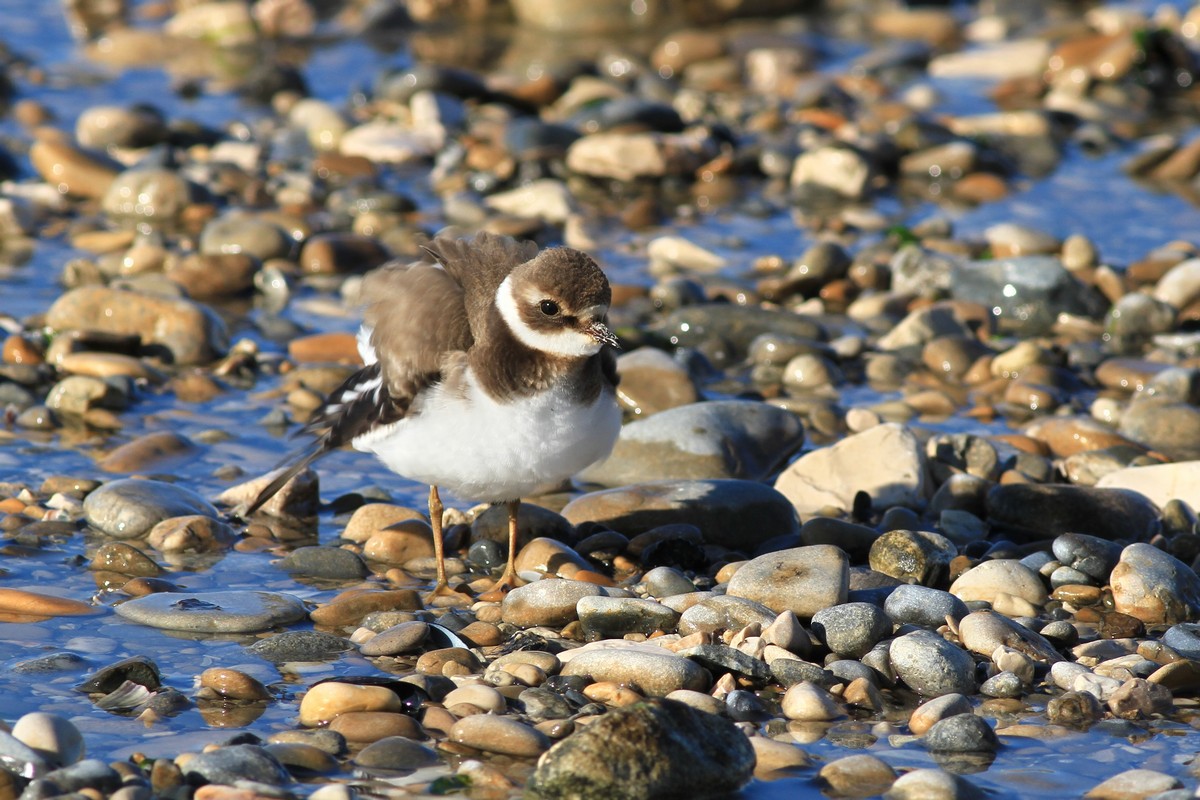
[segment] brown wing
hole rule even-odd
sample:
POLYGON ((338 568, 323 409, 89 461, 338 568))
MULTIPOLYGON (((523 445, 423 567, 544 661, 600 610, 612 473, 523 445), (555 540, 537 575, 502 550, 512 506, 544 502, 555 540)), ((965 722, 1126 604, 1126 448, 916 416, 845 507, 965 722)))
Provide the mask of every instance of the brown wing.
POLYGON ((444 268, 446 272, 464 291, 466 313, 470 328, 477 336, 483 331, 488 310, 501 283, 515 267, 536 257, 538 250, 534 242, 519 242, 509 237, 483 232, 471 240, 437 238, 425 248, 444 268))
POLYGON ((372 330, 370 340, 378 358, 384 385, 392 400, 406 410, 416 393, 438 379, 444 359, 450 354, 470 349, 473 341, 463 298, 463 289, 448 272, 433 265, 389 265, 369 274, 364 281, 362 295, 367 301, 363 324, 372 330))

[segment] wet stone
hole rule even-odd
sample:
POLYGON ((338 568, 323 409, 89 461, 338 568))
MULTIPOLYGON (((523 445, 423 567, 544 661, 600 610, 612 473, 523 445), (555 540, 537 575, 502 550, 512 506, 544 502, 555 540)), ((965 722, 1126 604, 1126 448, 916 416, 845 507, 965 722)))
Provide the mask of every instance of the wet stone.
POLYGON ((642 800, 672 796, 696 796, 734 792, 750 779, 756 757, 749 741, 731 722, 670 700, 648 701, 609 712, 594 723, 556 746, 542 759, 530 781, 530 788, 544 797, 605 796, 642 800))
POLYGON ((983 261, 969 261, 952 267, 951 293, 954 299, 980 303, 989 308, 996 307, 997 321, 1002 330, 1026 336, 1048 333, 1060 313, 1095 317, 1104 311, 1103 302, 1065 269, 1056 257, 1033 255, 983 261))
POLYGON ((324 546, 309 546, 297 548, 286 555, 279 565, 284 571, 312 578, 347 581, 360 579, 370 574, 368 567, 356 553, 340 548, 324 546))
POLYGON ((193 514, 216 517, 216 510, 197 494, 182 486, 140 479, 122 479, 108 482, 89 494, 84 501, 84 511, 88 523, 107 534, 120 538, 136 538, 145 534, 156 524, 167 518, 193 514))
POLYGON ((42 712, 31 712, 21 716, 12 727, 12 736, 36 751, 52 763, 59 766, 73 764, 81 759, 85 752, 85 744, 82 735, 73 723, 59 715, 42 712))
POLYGON ((502 617, 507 623, 521 627, 531 627, 537 625, 563 625, 577 618, 577 604, 584 597, 605 595, 605 590, 595 584, 571 580, 553 579, 537 581, 515 589, 506 596, 502 605, 502 617))
POLYGON ((698 398, 696 390, 686 369, 663 351, 647 347, 643 347, 618 356, 617 369, 620 378, 618 397, 622 406, 637 417, 647 417, 666 410, 694 403, 698 398))
POLYGON ((360 652, 366 656, 390 656, 412 651, 420 646, 425 640, 429 633, 429 627, 427 623, 419 621, 411 621, 402 623, 381 632, 365 642, 360 647, 360 652))
POLYGON ((818 779, 823 782, 829 792, 838 796, 867 796, 881 793, 890 787, 898 776, 894 770, 878 757, 866 754, 860 754, 842 757, 830 762, 821 768, 818 774, 818 779))
POLYGON ((84 668, 89 664, 86 660, 77 654, 68 652, 59 652, 17 662, 11 668, 14 673, 21 674, 37 675, 68 671, 76 671, 84 668))
POLYGON ((487 714, 464 717, 453 724, 449 738, 454 742, 488 752, 525 758, 536 757, 549 748, 550 740, 536 729, 510 717, 487 714))
POLYGON ((365 769, 402 770, 413 770, 439 763, 439 758, 436 752, 423 744, 404 737, 392 736, 376 741, 364 748, 353 760, 356 765, 365 769))
POLYGON ((246 648, 257 656, 273 663, 296 662, 312 662, 333 660, 352 648, 349 641, 341 637, 318 631, 286 631, 258 641, 246 648))
POLYGON ((709 633, 724 630, 737 630, 752 624, 757 624, 763 627, 770 625, 778 613, 758 602, 740 597, 726 595, 709 597, 688 607, 680 616, 678 627, 680 634, 687 635, 698 632, 709 633))
POLYGON ((58 298, 46 313, 47 324, 59 330, 92 330, 111 334, 137 336, 147 351, 178 364, 197 364, 211 362, 224 348, 226 335, 223 323, 210 309, 187 300, 105 287, 84 286, 70 291, 58 298))
POLYGON ((208 752, 197 754, 187 761, 184 771, 185 776, 193 776, 209 783, 232 785, 239 781, 249 780, 273 786, 282 786, 290 781, 287 771, 277 759, 264 749, 255 745, 242 744, 225 746, 208 752))
POLYGON ((95 693, 108 694, 127 682, 136 683, 152 691, 157 689, 163 684, 158 666, 146 657, 134 656, 101 668, 76 687, 77 691, 91 694, 95 693))
POLYGON ((983 752, 993 752, 999 749, 1000 744, 997 736, 986 720, 974 714, 960 714, 942 720, 934 724, 924 737, 925 746, 931 751, 946 753, 983 752))
POLYGON ((524 713, 535 720, 566 719, 574 713, 574 709, 571 705, 562 695, 545 688, 536 687, 523 690, 517 698, 516 704, 524 713))
POLYGON ((799 418, 786 410, 760 402, 732 400, 695 403, 663 411, 648 419, 636 421, 623 426, 611 457, 581 472, 580 479, 608 486, 619 486, 661 479, 690 480, 712 478, 763 480, 775 471, 804 442, 804 430, 799 418))
POLYGON ((117 607, 116 611, 121 616, 134 622, 162 629, 214 633, 250 633, 264 631, 303 619, 306 613, 302 604, 291 596, 275 593, 247 591, 221 591, 204 593, 175 593, 153 594, 128 600, 117 607))

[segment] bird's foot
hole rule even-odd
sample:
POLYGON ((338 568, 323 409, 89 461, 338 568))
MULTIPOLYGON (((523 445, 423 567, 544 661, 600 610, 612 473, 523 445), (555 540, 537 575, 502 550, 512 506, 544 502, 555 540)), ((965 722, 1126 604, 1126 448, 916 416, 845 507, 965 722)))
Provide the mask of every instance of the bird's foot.
POLYGON ((516 571, 510 568, 504 572, 491 589, 486 592, 479 595, 478 599, 484 601, 492 602, 501 601, 515 588, 523 585, 527 582, 517 576, 516 571))
POLYGON ((438 583, 424 598, 425 604, 437 607, 460 606, 469 605, 472 601, 470 595, 460 588, 452 588, 444 581, 438 583))

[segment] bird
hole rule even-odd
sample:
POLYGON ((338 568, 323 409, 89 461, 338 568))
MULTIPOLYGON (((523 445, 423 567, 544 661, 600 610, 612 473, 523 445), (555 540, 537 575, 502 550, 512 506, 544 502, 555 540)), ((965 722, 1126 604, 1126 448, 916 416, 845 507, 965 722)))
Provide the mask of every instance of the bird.
POLYGON ((559 486, 569 477, 609 455, 620 431, 621 415, 616 399, 616 339, 607 323, 612 288, 598 264, 582 251, 564 246, 541 249, 534 243, 482 232, 472 239, 437 236, 423 248, 431 261, 387 264, 364 277, 361 296, 367 301, 356 343, 365 365, 335 389, 299 432, 314 436, 310 446, 284 460, 279 472, 244 511, 247 518, 298 473, 329 452, 346 444, 375 456, 395 474, 430 486, 428 504, 438 574, 430 599, 455 596, 446 578, 440 489, 447 489, 461 499, 508 506, 508 546, 506 569, 483 599, 501 598, 522 582, 515 572, 520 498, 559 486))

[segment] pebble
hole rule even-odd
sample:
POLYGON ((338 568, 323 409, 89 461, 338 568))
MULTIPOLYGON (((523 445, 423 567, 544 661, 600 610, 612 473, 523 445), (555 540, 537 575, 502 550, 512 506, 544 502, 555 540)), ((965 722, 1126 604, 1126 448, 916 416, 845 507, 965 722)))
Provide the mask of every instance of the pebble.
POLYGON ((935 629, 946 623, 947 618, 956 623, 969 613, 967 606, 963 601, 949 592, 924 586, 912 585, 903 585, 895 588, 885 600, 884 611, 897 625, 912 624, 935 629))
POLYGON ((658 630, 669 631, 674 629, 681 615, 672 609, 650 600, 635 598, 624 598, 597 596, 583 596, 577 601, 576 612, 585 633, 590 639, 603 638, 618 638, 628 633, 650 634, 658 630))
POLYGON ((0 588, 0 613, 26 618, 31 617, 48 618, 62 616, 77 616, 97 614, 97 609, 88 603, 41 593, 9 588, 0 588))
POLYGON ((580 581, 560 579, 550 579, 535 582, 516 588, 505 597, 502 604, 502 618, 506 623, 520 627, 531 627, 539 625, 561 626, 577 619, 577 604, 584 597, 605 595, 605 589, 594 584, 580 581))
POLYGON ((258 657, 274 663, 327 661, 335 659, 348 650, 352 649, 352 645, 341 637, 318 631, 287 631, 256 641, 246 649, 258 657))
POLYGON ((348 550, 326 546, 307 546, 294 549, 283 558, 278 566, 284 571, 312 578, 347 581, 357 580, 365 577, 371 573, 360 556, 348 550))
POLYGON ((541 759, 529 783, 531 790, 546 798, 567 798, 586 792, 588 796, 622 797, 631 800, 651 800, 658 797, 733 793, 750 780, 757 755, 751 741, 731 722, 716 715, 698 711, 682 703, 664 699, 651 701, 607 712, 600 719, 554 747, 541 759))
POLYGON ((898 637, 892 641, 888 649, 888 663, 898 678, 918 694, 927 697, 936 697, 944 695, 970 695, 977 689, 974 673, 974 662, 969 653, 947 641, 939 635, 930 631, 917 630, 898 637))
POLYGON ((218 591, 201 593, 174 593, 152 594, 128 600, 116 607, 117 615, 134 622, 159 629, 213 633, 254 633, 289 624, 304 618, 306 613, 302 604, 295 597, 277 593, 254 591, 218 591))
POLYGON ((439 763, 439 756, 433 749, 410 739, 399 736, 389 736, 373 742, 362 749, 354 758, 355 765, 363 769, 406 770, 418 769, 439 763))
POLYGON ((1002 615, 989 610, 971 612, 959 622, 959 636, 963 644, 969 651, 989 657, 1002 645, 1014 648, 1036 660, 1052 664, 1062 659, 1051 643, 1037 633, 1002 615))
POLYGON ((340 736, 346 742, 354 744, 368 743, 395 736, 411 739, 422 739, 421 726, 411 717, 401 713, 386 711, 356 711, 352 710, 339 713, 329 722, 328 730, 340 736))
POLYGON ((523 758, 537 757, 550 748, 550 740, 537 730, 510 717, 487 714, 480 714, 462 718, 455 722, 449 733, 450 740, 462 745, 487 752, 523 758))
POLYGON ((618 399, 624 409, 636 417, 648 417, 663 411, 695 403, 699 398, 695 387, 685 367, 661 350, 648 347, 642 347, 620 355, 617 360, 617 370, 620 380, 618 391, 618 399))
POLYGON ((391 689, 382 686, 360 685, 330 681, 315 685, 306 692, 300 703, 299 714, 300 724, 311 727, 327 723, 342 714, 353 712, 378 711, 399 712, 403 708, 399 697, 391 689))
POLYGON ((782 713, 787 719, 808 722, 830 721, 842 717, 845 713, 835 698, 826 690, 819 686, 806 682, 800 682, 790 687, 784 695, 781 704, 782 713))
POLYGON ((12 737, 38 753, 53 765, 60 767, 78 762, 85 756, 86 748, 83 736, 73 723, 59 715, 43 712, 31 712, 23 715, 14 723, 11 732, 12 737))
POLYGON ((190 515, 217 516, 217 510, 190 489, 171 483, 134 479, 124 479, 108 482, 84 498, 83 509, 89 524, 109 535, 125 539, 137 539, 166 518, 190 515))
POLYGON ((869 603, 854 602, 828 606, 813 614, 811 624, 812 632, 835 654, 842 657, 859 658, 867 653, 880 641, 892 632, 892 621, 883 609, 869 603))
POLYGON ((1092 800, 1131 800, 1151 797, 1182 787, 1182 783, 1176 778, 1155 770, 1138 768, 1124 771, 1103 781, 1086 792, 1083 796, 1092 800))
POLYGON ((429 634, 429 625, 421 621, 412 621, 399 624, 377 634, 362 644, 359 649, 364 656, 392 656, 412 651, 418 648, 426 639, 429 634))
POLYGON ((758 602, 775 612, 790 611, 802 619, 809 619, 822 610, 846 601, 849 585, 849 566, 845 553, 832 545, 816 545, 774 552, 757 558, 740 567, 729 582, 727 594, 758 602))
POLYGON ((239 781, 252 781, 270 786, 281 786, 289 783, 291 779, 282 764, 264 748, 248 744, 234 744, 190 756, 182 767, 185 777, 191 780, 200 780, 208 783, 232 785, 239 781))
POLYGON ((46 313, 46 324, 60 331, 85 330, 138 337, 146 349, 180 365, 201 364, 213 361, 224 350, 226 334, 223 323, 212 311, 191 301, 114 288, 86 286, 69 291, 57 299, 46 313))
POLYGON ((198 682, 200 688, 209 690, 221 697, 236 701, 255 702, 268 701, 273 698, 268 689, 259 681, 246 673, 233 669, 214 667, 206 670, 199 675, 198 682))
POLYGON ((1000 745, 998 737, 986 720, 972 713, 964 713, 948 717, 935 723, 924 736, 923 740, 927 748, 934 752, 949 753, 978 752, 994 752, 1000 745))
POLYGON ((680 689, 703 691, 709 687, 710 678, 707 672, 694 662, 657 647, 646 645, 587 648, 571 651, 569 659, 564 659, 563 675, 587 676, 593 681, 605 681, 634 686, 647 695, 661 697, 680 689))
POLYGON ((899 775, 885 762, 876 756, 866 754, 860 754, 841 757, 829 762, 819 770, 817 778, 824 786, 826 791, 838 796, 867 796, 884 793, 893 783, 899 775))
POLYGON ((774 473, 782 462, 804 443, 804 431, 800 419, 786 410, 761 402, 732 400, 695 403, 662 411, 649 418, 624 425, 611 455, 607 459, 584 470, 579 476, 582 480, 606 486, 622 486, 655 480, 733 479, 759 481, 774 473))
POLYGON ((1127 546, 1121 553, 1120 560, 1113 569, 1110 578, 1114 607, 1118 612, 1130 615, 1148 624, 1172 624, 1191 621, 1200 615, 1200 579, 1192 569, 1169 554, 1149 544, 1137 543, 1127 546))
POLYGON ((967 779, 944 770, 931 768, 922 768, 910 771, 900 776, 882 796, 887 800, 983 800, 987 795, 967 779))
POLYGON ((1121 489, 1035 484, 1001 484, 990 489, 986 499, 988 519, 995 526, 1010 526, 1029 535, 1050 539, 1066 531, 1084 533, 1110 540, 1128 539, 1147 540, 1159 531, 1159 510, 1141 494, 1121 489))
POLYGON ((1019 561, 1010 559, 995 559, 983 562, 960 575, 950 586, 949 592, 964 602, 981 601, 995 604, 998 594, 1005 594, 1022 599, 1035 606, 1042 606, 1048 599, 1047 592, 1039 575, 1019 561))

